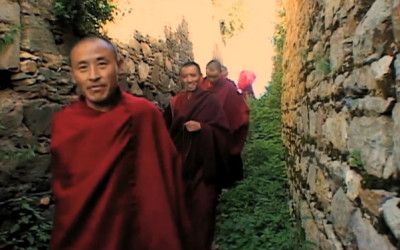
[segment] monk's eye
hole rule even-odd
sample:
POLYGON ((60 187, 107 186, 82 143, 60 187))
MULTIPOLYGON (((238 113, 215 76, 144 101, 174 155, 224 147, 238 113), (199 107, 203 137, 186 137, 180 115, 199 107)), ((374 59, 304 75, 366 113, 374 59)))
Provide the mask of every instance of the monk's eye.
POLYGON ((105 61, 100 61, 98 64, 99 66, 103 68, 107 66, 109 64, 105 61))
POLYGON ((87 65, 80 65, 78 68, 79 71, 83 71, 87 70, 88 66, 87 68, 87 65))

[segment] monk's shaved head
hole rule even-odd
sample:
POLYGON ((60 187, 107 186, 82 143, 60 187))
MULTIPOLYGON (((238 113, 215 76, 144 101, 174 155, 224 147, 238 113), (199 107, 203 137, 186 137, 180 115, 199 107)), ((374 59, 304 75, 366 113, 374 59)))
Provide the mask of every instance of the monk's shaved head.
POLYGON ((185 62, 181 67, 181 72, 182 70, 182 69, 187 67, 192 66, 196 67, 197 71, 198 71, 199 75, 202 75, 201 70, 199 64, 193 61, 187 61, 189 62, 185 62))
POLYGON ((212 85, 216 84, 219 80, 222 74, 222 65, 218 60, 214 59, 207 64, 206 69, 206 74, 207 78, 212 85))
POLYGON ((69 64, 71 65, 72 59, 72 55, 75 48, 82 44, 87 42, 98 41, 102 41, 106 47, 107 47, 112 50, 113 53, 115 57, 116 61, 118 61, 118 53, 116 48, 112 43, 112 42, 107 39, 101 37, 93 36, 87 36, 78 41, 72 48, 70 52, 69 60, 69 64))
POLYGON ((221 72, 222 70, 222 65, 218 60, 214 59, 212 60, 211 61, 207 63, 206 68, 214 70, 221 72))

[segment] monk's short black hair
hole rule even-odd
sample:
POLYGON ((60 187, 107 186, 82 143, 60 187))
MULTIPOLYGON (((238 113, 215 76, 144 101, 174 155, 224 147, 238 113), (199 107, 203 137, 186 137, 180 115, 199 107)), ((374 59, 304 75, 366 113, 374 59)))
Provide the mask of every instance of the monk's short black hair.
POLYGON ((207 67, 212 66, 210 65, 214 65, 215 67, 218 71, 222 71, 222 65, 220 61, 216 59, 212 59, 214 60, 209 61, 206 66, 207 67))
POLYGON ((81 43, 85 41, 93 40, 101 40, 107 43, 112 50, 116 60, 118 61, 118 51, 114 44, 108 39, 100 36, 91 35, 89 36, 83 37, 83 38, 76 42, 73 46, 70 51, 68 62, 69 62, 69 65, 71 65, 71 54, 74 48, 81 43))
POLYGON ((197 68, 199 74, 202 75, 201 70, 199 64, 193 61, 187 61, 189 62, 184 62, 186 63, 182 64, 181 69, 186 67, 193 66, 197 68))

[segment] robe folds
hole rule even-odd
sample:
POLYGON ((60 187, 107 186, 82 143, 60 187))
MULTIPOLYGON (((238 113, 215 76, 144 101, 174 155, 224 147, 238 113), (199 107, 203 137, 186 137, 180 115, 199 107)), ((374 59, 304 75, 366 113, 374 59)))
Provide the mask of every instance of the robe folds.
POLYGON ((88 107, 82 99, 54 115, 51 145, 52 161, 52 184, 56 202, 53 229, 50 249, 90 250, 149 249, 155 250, 164 249, 168 250, 189 249, 192 242, 191 227, 183 200, 183 185, 181 175, 181 164, 179 156, 169 136, 161 115, 157 108, 147 100, 122 93, 119 103, 109 112, 99 112, 88 107))
POLYGON ((215 95, 222 106, 228 121, 229 125, 231 138, 230 155, 228 159, 228 163, 231 174, 232 184, 237 181, 243 179, 243 163, 240 155, 245 143, 248 134, 249 124, 249 108, 244 98, 230 82, 224 78, 221 78, 216 84, 212 85, 205 77, 200 84, 200 87, 215 94, 215 95))
POLYGON ((172 98, 170 107, 165 111, 164 116, 170 131, 171 136, 183 160, 183 177, 186 189, 185 193, 187 208, 192 224, 195 237, 194 249, 205 250, 210 250, 215 226, 216 209, 221 180, 225 178, 226 166, 227 164, 229 132, 228 124, 221 106, 215 96, 208 92, 198 88, 188 100, 188 93, 182 93, 172 98), (183 124, 191 120, 200 122, 201 126, 201 130, 193 132, 188 132, 183 124))
POLYGON ((193 179, 201 168, 202 172, 202 178, 207 184, 218 185, 217 179, 224 177, 220 175, 223 174, 227 163, 227 159, 229 132, 228 124, 223 111, 217 99, 213 95, 208 92, 198 88, 188 100, 187 93, 182 93, 172 98, 170 107, 171 115, 164 115, 170 132, 171 137, 179 153, 181 154, 183 162, 183 176, 185 180, 193 179), (188 132, 183 124, 189 120, 198 121, 201 125, 201 130, 194 132, 188 132))

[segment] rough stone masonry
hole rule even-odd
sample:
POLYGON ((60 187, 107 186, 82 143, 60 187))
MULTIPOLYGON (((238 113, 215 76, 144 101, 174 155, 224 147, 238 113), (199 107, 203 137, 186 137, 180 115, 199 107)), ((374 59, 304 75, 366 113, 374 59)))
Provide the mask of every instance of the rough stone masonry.
POLYGON ((283 139, 288 153, 288 171, 293 211, 301 223, 305 231, 307 240, 314 243, 317 249, 400 249, 400 229, 399 177, 400 163, 400 4, 400 0, 288 0, 286 11, 286 27, 287 31, 283 64, 285 73, 283 89, 282 104, 283 139))
MULTIPOLYGON (((51 122, 53 113, 77 98, 76 90, 70 76, 70 68, 68 64, 68 54, 71 47, 78 40, 68 30, 57 25, 56 20, 51 11, 53 4, 51 0, 35 1, 22 1, 2 0, 0 10, 0 39, 5 36, 13 29, 18 28, 12 44, 1 48, 0 55, 0 204, 4 204, 11 198, 24 194, 40 193, 50 190, 49 178, 49 138, 51 131, 51 122)), ((123 58, 125 73, 120 76, 123 89, 137 96, 141 96, 157 103, 161 106, 165 106, 170 95, 180 90, 178 82, 179 65, 193 58, 191 41, 189 41, 187 24, 183 21, 176 31, 166 28, 166 40, 158 40, 142 35, 138 32, 132 34, 132 40, 127 44, 117 43, 120 54, 123 58)), ((8 211, 0 205, 0 230, 7 217, 8 211)))

